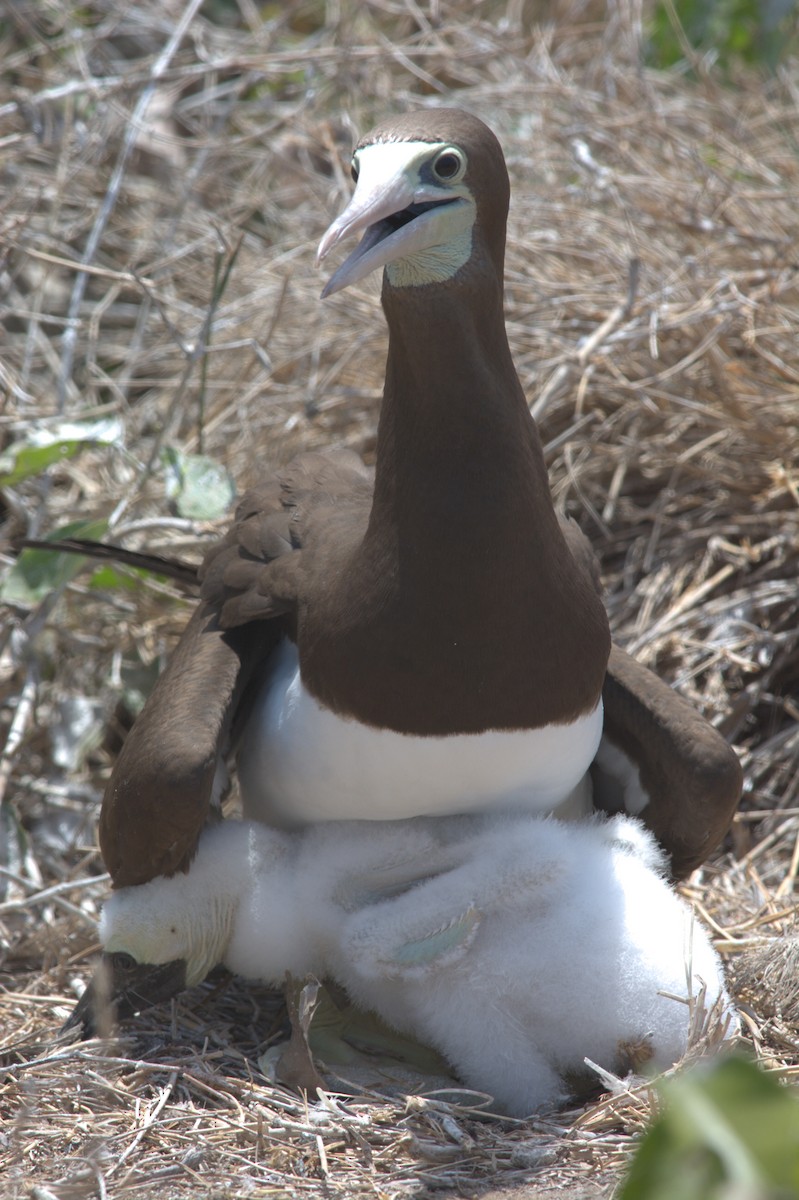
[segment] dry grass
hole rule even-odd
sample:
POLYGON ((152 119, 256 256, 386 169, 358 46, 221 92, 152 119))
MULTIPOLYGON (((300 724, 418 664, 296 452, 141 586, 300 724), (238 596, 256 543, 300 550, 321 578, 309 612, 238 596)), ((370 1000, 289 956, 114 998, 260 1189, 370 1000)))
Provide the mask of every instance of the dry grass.
MULTIPOLYGON (((263 21, 254 3, 117 4, 15 4, 2 19, 0 248, 4 323, 0 419, 6 445, 32 426, 103 415, 121 420, 125 444, 88 450, 3 493, 5 544, 79 518, 109 517, 114 540, 191 556, 217 531, 173 515, 158 454, 163 445, 204 451, 228 466, 241 487, 301 446, 343 443, 371 453, 386 340, 374 283, 320 305, 313 247, 347 192, 350 136, 387 112, 418 103, 456 102, 484 116, 503 138, 514 185, 507 272, 508 325, 520 373, 543 431, 557 503, 578 517, 601 555, 615 636, 684 692, 735 742, 747 770, 747 793, 727 846, 686 887, 727 958, 749 1038, 762 1062, 794 1079, 799 1071, 796 892, 799 857, 799 432, 799 113, 794 75, 724 88, 707 73, 696 84, 639 68, 637 4, 587 2, 538 5, 539 27, 522 3, 392 0, 354 5, 285 4, 263 21)), ((89 971, 94 919, 105 889, 92 828, 118 732, 108 715, 156 666, 189 612, 178 593, 152 581, 98 593, 85 574, 33 612, 7 611, 2 640, 4 856, 0 857, 0 1173, 8 1196, 360 1195, 378 1197, 614 1178, 653 1107, 652 1089, 625 1090, 545 1120, 521 1123, 479 1119, 463 1104, 363 1096, 309 1105, 263 1080, 255 1061, 283 1029, 273 998, 229 979, 203 985, 169 1012, 140 1018, 117 1045, 60 1046, 54 1034, 89 971)))

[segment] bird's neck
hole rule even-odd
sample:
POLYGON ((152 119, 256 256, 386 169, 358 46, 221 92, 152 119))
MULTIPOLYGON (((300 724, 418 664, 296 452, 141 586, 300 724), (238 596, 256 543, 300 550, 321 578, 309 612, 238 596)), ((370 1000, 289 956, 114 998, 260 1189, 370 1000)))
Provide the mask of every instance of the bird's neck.
POLYGON ((567 553, 552 504, 541 442, 513 365, 504 324, 501 282, 490 273, 468 285, 402 289, 384 288, 383 300, 390 331, 384 398, 378 430, 375 487, 372 522, 383 540, 388 529, 395 530, 400 553, 413 550, 405 569, 427 571, 433 557, 438 572, 452 569, 460 587, 472 575, 475 586, 484 586, 486 573, 513 553, 516 570, 510 575, 504 568, 501 575, 526 588, 525 576, 532 572, 540 579, 562 563, 567 553))
POLYGON ((608 622, 592 581, 572 557, 553 508, 542 447, 511 358, 504 323, 501 279, 490 269, 456 284, 399 289, 384 285, 383 301, 390 332, 385 390, 378 431, 374 500, 358 566, 373 630, 371 641, 352 636, 343 668, 353 678, 360 658, 381 678, 393 680, 379 697, 362 685, 363 701, 344 700, 356 714, 377 713, 376 722, 401 731, 471 732, 486 729, 534 728, 552 721, 569 721, 594 709, 604 673, 601 648, 608 622), (519 670, 519 662, 529 663, 529 672, 519 670), (447 696, 446 712, 437 697, 447 696))
POLYGON ((448 284, 396 289, 385 283, 383 298, 390 334, 384 398, 379 424, 374 498, 366 532, 340 576, 326 579, 325 602, 308 619, 301 660, 302 680, 320 703, 372 725, 404 733, 432 735, 527 729, 570 722, 593 711, 599 699, 606 659, 607 619, 589 573, 572 558, 553 508, 541 443, 512 362, 504 326, 501 275, 490 267, 448 284))

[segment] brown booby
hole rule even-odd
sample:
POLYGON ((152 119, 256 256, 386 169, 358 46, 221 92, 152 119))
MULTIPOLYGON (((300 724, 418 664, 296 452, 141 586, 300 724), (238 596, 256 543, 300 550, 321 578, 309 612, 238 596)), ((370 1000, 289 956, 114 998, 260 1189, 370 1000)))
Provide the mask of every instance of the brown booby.
POLYGON ((607 743, 595 771, 595 805, 633 809, 653 828, 682 876, 715 848, 729 825, 740 791, 740 767, 724 740, 650 671, 611 646, 593 555, 576 525, 557 519, 551 500, 541 443, 511 359, 503 317, 503 265, 510 184, 499 142, 483 122, 460 110, 414 112, 386 123, 361 140, 353 155, 354 196, 321 240, 320 260, 343 239, 361 233, 361 242, 324 288, 329 296, 381 266, 389 344, 374 477, 352 453, 306 454, 244 497, 229 532, 203 563, 200 604, 125 744, 106 790, 100 825, 100 849, 117 888, 187 869, 224 778, 226 756, 235 750, 245 816, 278 828, 334 819, 387 819, 501 808, 535 813, 585 811, 587 772, 601 740, 604 702, 607 743))

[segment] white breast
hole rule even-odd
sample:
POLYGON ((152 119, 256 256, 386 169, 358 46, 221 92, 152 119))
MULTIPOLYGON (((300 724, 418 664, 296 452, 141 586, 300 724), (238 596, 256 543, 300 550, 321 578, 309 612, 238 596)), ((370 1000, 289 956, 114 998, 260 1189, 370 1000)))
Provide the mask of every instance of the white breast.
POLYGON ((558 811, 558 815, 579 815, 591 808, 590 784, 584 777, 602 736, 602 701, 592 713, 568 725, 552 725, 535 731, 503 731, 426 738, 375 729, 341 717, 322 707, 302 686, 295 646, 286 640, 276 652, 273 673, 256 701, 239 754, 238 769, 245 817, 281 827, 324 820, 355 819, 388 820, 504 808, 535 813, 558 811))

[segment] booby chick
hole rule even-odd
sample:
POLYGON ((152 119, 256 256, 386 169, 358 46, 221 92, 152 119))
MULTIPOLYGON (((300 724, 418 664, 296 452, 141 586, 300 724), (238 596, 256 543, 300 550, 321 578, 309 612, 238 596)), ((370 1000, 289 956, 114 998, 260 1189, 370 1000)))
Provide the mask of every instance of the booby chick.
MULTIPOLYGON (((630 1047, 653 1068, 667 1068, 684 1054, 695 1015, 686 999, 731 1009, 720 962, 705 931, 663 879, 663 856, 645 828, 629 817, 597 818, 569 825, 552 818, 465 816, 400 822, 333 823, 298 833, 279 832, 254 822, 225 821, 205 830, 189 872, 113 893, 101 913, 100 936, 116 978, 128 977, 127 992, 117 996, 125 1013, 143 1005, 154 978, 171 979, 172 990, 199 982, 217 962, 249 979, 282 984, 285 973, 333 978, 345 987, 353 1001, 442 1053, 467 1085, 492 1095, 501 1109, 519 1117, 559 1103, 568 1096, 563 1074, 583 1070, 586 1057, 610 1071, 627 1070, 630 1047)), ((86 993, 75 1020, 91 1012, 91 993, 86 993)), ((170 989, 161 986, 152 998, 163 999, 170 989)))
POLYGON ((604 720, 616 750, 603 769, 622 782, 608 804, 626 806, 625 780, 632 780, 634 808, 654 827, 680 875, 708 856, 727 829, 740 792, 740 768, 722 738, 653 675, 615 649, 608 675, 609 633, 593 555, 577 526, 554 513, 541 443, 511 359, 503 317, 503 268, 510 183, 499 142, 482 121, 460 110, 437 109, 392 119, 361 140, 353 156, 355 195, 321 241, 320 259, 345 238, 362 233, 362 241, 328 283, 325 294, 337 292, 381 267, 389 343, 374 476, 350 453, 304 455, 243 498, 229 533, 203 564, 201 603, 125 744, 105 794, 100 825, 100 850, 117 888, 187 869, 224 778, 224 759, 235 749, 245 816, 280 828, 333 819, 394 819, 486 808, 581 814, 591 808, 589 770, 602 734, 603 689, 612 676, 604 720))

